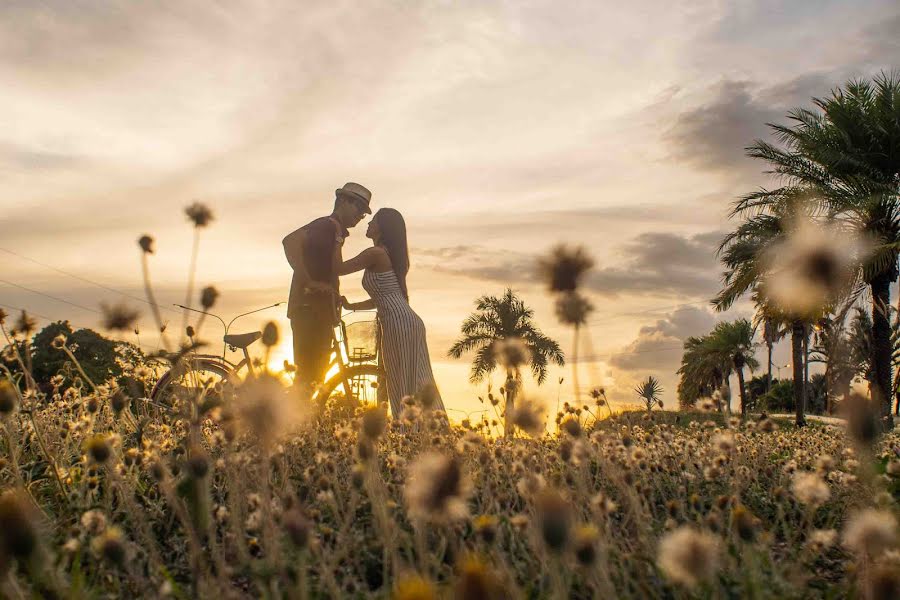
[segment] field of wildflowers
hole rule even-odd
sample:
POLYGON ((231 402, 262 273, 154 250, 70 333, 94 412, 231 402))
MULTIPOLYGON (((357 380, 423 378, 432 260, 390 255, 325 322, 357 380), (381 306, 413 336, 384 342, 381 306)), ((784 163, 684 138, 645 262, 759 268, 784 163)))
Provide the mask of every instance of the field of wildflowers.
MULTIPOLYGON (((716 413, 633 412, 594 422, 587 411, 567 406, 558 437, 528 427, 537 417, 523 401, 514 419, 537 436, 492 437, 483 423, 452 426, 421 399, 410 399, 403 418, 389 421, 383 408, 335 405, 316 412, 285 412, 294 399, 276 377, 265 375, 181 400, 173 409, 150 412, 133 391, 77 378, 69 385, 24 393, 4 378, 0 391, 3 437, 0 510, 0 588, 4 597, 342 598, 346 597, 453 598, 715 598, 898 597, 900 573, 895 500, 900 469, 900 439, 893 433, 876 440, 869 429, 815 424, 800 429, 765 418, 743 421, 716 413)), ((153 371, 135 364, 128 374, 147 391, 153 371)))
MULTIPOLYGON (((161 359, 130 353, 120 376, 95 382, 80 365, 71 341, 61 334, 50 342, 53 350, 66 355, 65 370, 39 386, 31 373, 29 349, 35 326, 23 312, 14 325, 0 312, 0 329, 7 343, 0 374, 0 593, 7 598, 368 598, 864 598, 876 600, 900 597, 900 560, 896 502, 900 481, 900 436, 882 433, 870 403, 862 401, 846 425, 812 423, 801 428, 760 415, 730 417, 705 400, 698 411, 668 412, 653 409, 658 394, 652 378, 645 384, 646 410, 614 415, 600 389, 582 395, 583 406, 566 405, 555 417, 558 434, 549 435, 541 403, 522 393, 520 371, 529 357, 519 343, 498 343, 496 363, 506 370, 506 436, 490 421, 451 424, 444 413, 433 411, 430 393, 407 398, 401 418, 389 420, 385 406, 364 406, 338 396, 317 407, 264 366, 258 374, 184 386, 164 406, 149 400, 161 359)), ((592 261, 580 252, 559 247, 545 266, 560 318, 578 333, 592 307, 577 286, 592 261)), ((186 326, 187 337, 164 359, 189 377, 195 329, 186 326)), ((123 306, 105 308, 108 329, 130 330, 136 313, 123 306)), ((139 240, 147 296, 160 323, 150 284, 148 257, 154 241, 146 235, 139 240)), ((213 218, 207 208, 191 206, 187 215, 195 225, 194 265, 199 231, 213 218)), ((277 344, 278 330, 270 323, 261 337, 267 349, 277 344)), ((210 287, 200 293, 203 309, 213 306, 218 292, 210 287)))

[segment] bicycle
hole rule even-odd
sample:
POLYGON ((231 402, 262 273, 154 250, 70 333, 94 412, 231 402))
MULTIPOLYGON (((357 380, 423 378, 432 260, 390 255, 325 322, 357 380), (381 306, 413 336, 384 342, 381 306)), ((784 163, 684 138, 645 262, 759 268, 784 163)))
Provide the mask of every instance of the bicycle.
MULTIPOLYGON (((247 348, 263 336, 259 331, 229 335, 230 326, 239 318, 282 305, 283 301, 275 304, 237 315, 226 324, 222 318, 212 313, 176 304, 180 308, 214 317, 222 323, 224 330, 222 355, 188 353, 180 363, 171 367, 160 376, 150 394, 150 401, 160 407, 173 408, 178 397, 195 398, 204 390, 221 396, 225 386, 240 378, 245 367, 250 377, 257 374, 247 348), (237 364, 226 359, 227 349, 242 351, 243 357, 237 364)), ((345 311, 333 331, 331 354, 324 382, 313 392, 312 401, 324 405, 340 386, 346 398, 354 398, 361 404, 378 403, 383 393, 384 371, 379 365, 376 320, 346 322, 346 317, 373 311, 345 311)))

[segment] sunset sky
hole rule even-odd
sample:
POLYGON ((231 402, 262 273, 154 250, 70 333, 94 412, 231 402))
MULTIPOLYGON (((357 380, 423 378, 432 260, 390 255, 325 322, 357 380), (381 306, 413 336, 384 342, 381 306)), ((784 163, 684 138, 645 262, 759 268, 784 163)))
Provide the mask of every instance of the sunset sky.
MULTIPOLYGON (((99 303, 124 300, 143 311, 141 342, 155 348, 148 306, 106 288, 142 297, 138 236, 147 232, 158 240, 150 268, 162 303, 183 302, 192 234, 182 208, 194 201, 206 202, 216 215, 200 242, 198 286, 214 284, 222 294, 217 312, 232 315, 286 299, 291 273, 280 246, 283 235, 332 209, 334 188, 355 180, 373 190, 373 208, 394 207, 406 217, 413 260, 408 281, 414 308, 426 322, 434 367, 449 410, 478 411, 477 388, 467 384, 468 360, 447 360, 446 353, 479 294, 500 294, 509 285, 536 311, 537 324, 570 351, 572 333, 556 324, 551 302, 535 272, 535 260, 558 242, 584 244, 598 261, 585 290, 597 308, 589 321, 593 351, 582 368, 582 382, 607 386, 616 401, 633 402, 635 382, 652 374, 662 380, 667 403, 674 404, 682 340, 708 331, 717 319, 752 315, 746 303, 721 316, 709 312, 708 299, 719 289, 714 250, 729 225, 725 217, 730 201, 768 181, 741 150, 792 109, 850 79, 900 67, 900 8, 894 0, 555 2, 299 2, 286 0, 133 2, 8 0, 0 5, 0 86, 3 90, 0 143, 0 307, 25 307, 44 319, 68 319, 76 326, 99 327, 99 303)), ((561 398, 571 398, 571 370, 553 371, 549 385, 525 387, 555 404, 558 377, 565 377, 561 398)), ((276 318, 289 338, 283 306, 242 322, 239 332, 276 318)), ((364 223, 350 233, 345 256, 365 248, 364 223)), ((364 298, 356 276, 342 288, 352 301, 364 298)), ((215 341, 222 333, 208 320, 201 335, 215 341)), ((775 363, 790 361, 786 343, 775 363)), ((167 312, 177 328, 180 315, 167 312)))

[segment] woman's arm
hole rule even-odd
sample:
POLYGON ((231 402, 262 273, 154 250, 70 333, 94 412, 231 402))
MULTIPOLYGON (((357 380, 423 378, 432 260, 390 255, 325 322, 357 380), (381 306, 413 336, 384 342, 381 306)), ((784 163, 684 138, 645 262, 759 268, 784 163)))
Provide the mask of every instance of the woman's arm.
POLYGON ((377 257, 376 252, 379 251, 375 248, 369 248, 359 253, 356 257, 340 263, 337 267, 337 271, 339 275, 345 275, 359 271, 373 266, 377 257))
POLYGON ((345 309, 350 310, 371 310, 376 308, 374 300, 370 298, 366 300, 360 302, 352 303, 348 301, 344 298, 343 305, 345 309))

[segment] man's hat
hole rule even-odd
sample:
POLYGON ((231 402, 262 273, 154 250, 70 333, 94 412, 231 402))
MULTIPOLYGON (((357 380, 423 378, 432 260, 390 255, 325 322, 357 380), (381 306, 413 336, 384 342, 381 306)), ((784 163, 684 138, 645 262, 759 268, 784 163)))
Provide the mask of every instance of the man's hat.
POLYGON ((339 196, 343 195, 363 202, 365 206, 365 212, 370 215, 372 211, 369 206, 371 199, 371 193, 368 189, 361 185, 353 182, 348 182, 341 188, 337 189, 335 193, 339 196))

